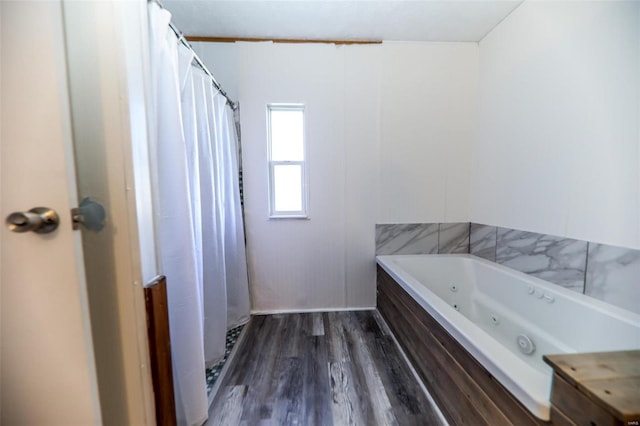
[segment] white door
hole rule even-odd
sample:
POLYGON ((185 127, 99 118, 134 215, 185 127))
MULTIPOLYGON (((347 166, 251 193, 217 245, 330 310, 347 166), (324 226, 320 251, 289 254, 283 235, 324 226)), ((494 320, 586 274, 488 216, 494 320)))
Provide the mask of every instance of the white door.
POLYGON ((1 23, 1 195, 0 214, 3 220, 11 213, 42 206, 54 209, 60 216, 59 229, 48 234, 10 232, 3 222, 1 234, 1 408, 0 423, 10 425, 85 425, 100 424, 101 420, 80 235, 71 228, 70 209, 77 205, 72 149, 69 99, 63 33, 62 7, 59 1, 39 2, 1 1, 0 5, 1 23))

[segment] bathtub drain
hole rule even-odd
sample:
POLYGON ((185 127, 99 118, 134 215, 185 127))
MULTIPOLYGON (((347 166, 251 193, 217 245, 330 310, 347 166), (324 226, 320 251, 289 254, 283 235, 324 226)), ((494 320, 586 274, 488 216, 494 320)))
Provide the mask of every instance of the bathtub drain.
POLYGON ((535 345, 533 342, 527 335, 522 334, 517 336, 516 340, 519 348, 521 352, 525 354, 530 355, 535 352, 535 345))

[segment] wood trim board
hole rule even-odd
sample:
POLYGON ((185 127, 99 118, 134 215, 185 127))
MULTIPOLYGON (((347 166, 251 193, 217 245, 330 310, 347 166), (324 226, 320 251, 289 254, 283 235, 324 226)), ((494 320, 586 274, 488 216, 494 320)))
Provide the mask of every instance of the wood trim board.
POLYGON ((301 44, 305 43, 318 44, 353 45, 381 44, 382 40, 343 40, 321 39, 279 39, 261 38, 239 37, 221 37, 199 36, 185 36, 186 39, 191 42, 207 42, 224 43, 247 42, 265 42, 282 43, 301 44))
POLYGON ((156 415, 157 426, 173 426, 177 424, 175 405, 169 325, 169 319, 167 299, 167 285, 165 276, 159 276, 148 286, 144 290, 147 315, 147 323, 151 372, 154 392, 156 415))

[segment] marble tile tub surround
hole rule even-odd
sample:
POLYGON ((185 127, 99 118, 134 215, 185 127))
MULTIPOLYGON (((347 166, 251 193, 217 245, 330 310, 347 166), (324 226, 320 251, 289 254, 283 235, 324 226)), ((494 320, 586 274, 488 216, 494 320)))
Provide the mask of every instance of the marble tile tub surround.
POLYGON ((629 249, 532 232, 475 223, 416 223, 412 224, 377 224, 375 228, 376 255, 406 254, 469 253, 537 277, 575 291, 640 314, 640 250, 629 249))
POLYGON ((586 266, 587 242, 554 236, 505 228, 498 228, 497 233, 496 256, 496 262, 511 268, 537 277, 584 294, 584 281, 586 266))
POLYGON ((377 224, 375 228, 376 254, 379 255, 402 254, 434 254, 438 253, 438 238, 439 224, 435 223, 415 223, 413 224, 377 224))
POLYGON ((438 253, 442 254, 457 253, 469 253, 469 247, 470 223, 439 223, 438 253))
POLYGON ((497 227, 488 225, 484 225, 475 223, 471 223, 470 228, 470 253, 479 257, 495 262, 496 256, 497 232, 497 227))
POLYGON ((427 254, 450 253, 469 253, 469 222, 462 223, 425 223, 403 224, 377 224, 375 228, 376 255, 402 254, 427 254))
POLYGON ((470 253, 494 262, 502 264, 516 270, 527 273, 578 292, 584 293, 584 281, 587 251, 587 242, 531 232, 493 226, 471 223, 470 232, 470 253))
POLYGON ((617 247, 591 242, 581 241, 554 236, 475 223, 470 224, 470 253, 538 277, 636 313, 640 313, 640 250, 617 247))
POLYGON ((585 288, 585 294, 640 314, 640 250, 635 250, 594 243, 589 243, 585 288))

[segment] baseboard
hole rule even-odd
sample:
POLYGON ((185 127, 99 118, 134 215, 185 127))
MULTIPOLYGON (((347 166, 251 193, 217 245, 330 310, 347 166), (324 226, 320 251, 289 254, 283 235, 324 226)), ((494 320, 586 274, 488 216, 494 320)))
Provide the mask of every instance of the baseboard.
POLYGON ((356 307, 334 308, 324 308, 302 309, 285 309, 263 310, 252 310, 251 313, 253 315, 267 315, 282 314, 305 313, 328 312, 358 311, 363 311, 374 310, 377 308, 374 306, 370 307, 356 307))

